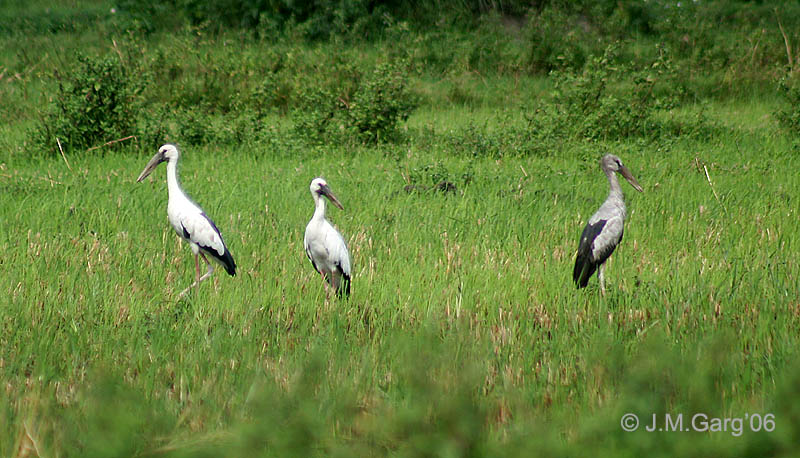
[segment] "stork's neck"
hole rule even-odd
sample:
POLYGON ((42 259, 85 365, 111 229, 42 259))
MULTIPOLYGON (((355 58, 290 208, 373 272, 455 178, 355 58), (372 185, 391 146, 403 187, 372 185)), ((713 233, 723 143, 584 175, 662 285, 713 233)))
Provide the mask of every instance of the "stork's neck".
POLYGON ((182 190, 179 183, 177 175, 177 160, 173 159, 167 160, 167 179, 169 198, 178 197, 185 197, 185 194, 182 190))
POLYGON ((623 198, 622 190, 618 179, 616 173, 612 171, 608 171, 606 174, 608 178, 610 190, 609 188, 609 198, 613 197, 622 200, 623 198))
POLYGON ((606 200, 606 204, 609 204, 615 207, 622 209, 623 215, 625 212, 625 205, 623 195, 619 181, 616 173, 612 171, 606 172, 609 182, 609 194, 606 200))
POLYGON ((325 217, 326 204, 325 199, 321 198, 319 194, 313 192, 313 196, 315 201, 315 211, 312 219, 317 220, 323 220, 325 217))

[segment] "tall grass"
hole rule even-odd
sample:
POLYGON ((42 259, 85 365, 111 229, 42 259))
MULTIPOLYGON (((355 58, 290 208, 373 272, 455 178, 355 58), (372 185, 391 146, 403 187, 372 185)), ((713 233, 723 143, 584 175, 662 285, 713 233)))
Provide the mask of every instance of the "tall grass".
MULTIPOLYGON (((583 138, 544 110, 554 88, 553 79, 523 69, 523 36, 505 42, 502 16, 484 20, 474 41, 465 30, 421 31, 397 22, 387 25, 387 40, 354 47, 336 38, 326 43, 295 42, 291 30, 274 40, 199 27, 125 35, 112 17, 94 29, 3 31, 1 84, 0 167, 0 450, 1 456, 561 456, 710 456, 794 455, 800 431, 797 407, 800 268, 798 261, 796 139, 771 116, 786 105, 777 92, 741 74, 711 74, 753 90, 731 97, 693 85, 674 106, 659 105, 647 118, 656 131, 634 136, 583 138), (147 70, 141 78, 152 78, 144 127, 185 123, 200 140, 169 138, 183 146, 180 173, 185 189, 217 223, 239 266, 236 278, 219 271, 184 299, 176 297, 193 279, 192 253, 175 235, 165 218, 167 196, 163 166, 142 184, 134 181, 153 152, 144 138, 92 150, 44 155, 29 139, 56 89, 53 71, 65 71, 78 48, 89 55, 120 52, 122 62, 147 70), (419 105, 392 140, 368 146, 340 135, 311 145, 295 134, 292 101, 315 87, 350 90, 369 69, 385 61, 406 62, 408 85, 419 105), (571 272, 579 234, 608 191, 597 161, 606 151, 620 155, 646 190, 640 194, 623 184, 629 210, 624 239, 607 267, 608 296, 600 296, 595 278, 584 291, 573 287, 571 272), (308 184, 323 175, 345 205, 327 214, 348 240, 353 259, 353 292, 349 301, 331 300, 302 250, 302 233, 313 210, 308 184), (701 413, 718 418, 774 414, 776 427, 772 432, 623 432, 619 422, 624 413, 636 413, 645 427, 652 415, 701 413), (258 109, 252 138, 235 121, 258 109), (503 53, 489 52, 503 41, 503 53)), ((79 24, 68 4, 41 16, 79 24)), ((608 104, 625 104, 624 84, 608 88, 608 104)), ((0 17, 18 17, 23 5, 14 2, 0 17)), ((623 50, 623 56, 648 45, 643 37, 623 50)), ((87 8, 99 17, 106 4, 92 1, 87 8)))
MULTIPOLYGON (((61 160, 5 162, 2 249, 2 377, 5 383, 3 454, 13 454, 16 442, 35 441, 54 453, 189 453, 219 446, 227 454, 443 453, 465 454, 582 445, 622 451, 663 440, 637 433, 622 436, 615 416, 628 407, 644 414, 696 409, 720 416, 776 409, 781 380, 793 372, 798 320, 798 282, 795 175, 782 172, 798 166, 784 140, 744 135, 707 143, 674 141, 662 150, 621 143, 598 145, 595 155, 569 149, 557 158, 442 158, 412 147, 399 164, 368 148, 349 153, 332 147, 327 155, 287 159, 255 159, 242 151, 186 147, 181 162, 182 183, 218 224, 241 269, 234 279, 219 273, 184 301, 175 297, 192 279, 191 255, 166 224, 164 170, 138 186, 133 181, 147 158, 119 154, 71 160, 72 171, 61 160), (607 187, 595 160, 605 150, 619 153, 647 189, 642 195, 627 191, 630 213, 625 238, 608 268, 609 296, 600 298, 595 282, 577 292, 569 279, 575 246, 583 223, 604 197, 607 187), (348 239, 354 261, 353 295, 349 303, 326 300, 322 284, 302 253, 302 231, 312 211, 307 182, 316 175, 325 176, 347 209, 328 213, 348 239), (406 171, 437 162, 452 176, 471 175, 454 193, 404 192, 406 171), (532 431, 549 431, 534 440, 532 431)), ((781 444, 784 436, 760 434, 734 443, 729 453, 741 452, 741 442, 781 444)), ((697 435, 711 447, 728 442, 715 435, 697 435)), ((778 415, 777 423, 785 428, 791 417, 778 415)))

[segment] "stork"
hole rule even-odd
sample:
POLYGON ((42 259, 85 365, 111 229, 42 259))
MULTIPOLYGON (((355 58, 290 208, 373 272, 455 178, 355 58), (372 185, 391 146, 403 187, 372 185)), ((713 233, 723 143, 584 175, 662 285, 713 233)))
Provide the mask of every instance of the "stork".
POLYGON ((351 276, 350 255, 344 239, 325 217, 326 202, 322 197, 329 199, 334 205, 343 210, 343 207, 337 198, 331 191, 324 179, 318 177, 311 181, 310 190, 315 203, 315 211, 305 230, 304 241, 305 252, 314 267, 324 280, 333 287, 338 297, 349 297, 350 291, 351 276))
POLYGON ((604 274, 605 263, 622 239, 626 214, 626 209, 621 188, 615 172, 619 172, 638 192, 643 192, 642 188, 634 177, 617 156, 608 153, 600 161, 600 167, 608 178, 610 189, 607 199, 588 221, 581 236, 573 272, 573 279, 578 288, 586 287, 590 278, 599 267, 598 277, 602 296, 605 295, 604 274))
POLYGON ((178 296, 181 297, 213 274, 214 270, 206 255, 210 256, 213 260, 221 264, 229 275, 234 276, 236 272, 236 267, 233 257, 224 242, 219 230, 211 219, 204 213, 202 209, 189 198, 182 189, 178 181, 177 172, 177 165, 180 155, 176 145, 166 144, 161 147, 148 163, 136 181, 141 182, 162 162, 167 162, 167 175, 168 197, 167 213, 169 221, 177 234, 189 243, 195 258, 195 281, 178 296), (199 257, 207 264, 207 272, 201 276, 199 257))

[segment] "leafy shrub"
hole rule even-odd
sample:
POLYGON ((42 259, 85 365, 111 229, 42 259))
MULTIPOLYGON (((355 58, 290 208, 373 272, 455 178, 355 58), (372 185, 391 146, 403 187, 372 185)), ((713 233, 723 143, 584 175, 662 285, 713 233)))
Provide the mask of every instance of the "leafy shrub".
MULTIPOLYGON (((532 137, 541 143, 553 145, 556 140, 564 138, 593 141, 614 141, 630 138, 649 140, 678 136, 686 136, 710 138, 726 132, 725 128, 709 120, 702 109, 691 117, 682 116, 671 110, 685 99, 688 91, 682 80, 679 67, 675 64, 666 48, 658 46, 658 57, 651 63, 641 66, 620 62, 617 45, 610 45, 603 55, 589 59, 584 69, 578 72, 567 69, 551 72, 556 87, 552 99, 539 104, 527 117, 532 137)), ((544 152, 541 146, 528 149, 534 153, 544 152)), ((526 144, 531 144, 532 139, 527 139, 526 144)))
POLYGON ((781 126, 785 129, 794 134, 800 134, 800 83, 787 77, 783 77, 779 82, 779 89, 785 101, 788 102, 788 108, 779 110, 775 112, 775 116, 781 126))
POLYGON ((590 58, 582 72, 558 70, 552 73, 556 88, 551 109, 554 116, 554 127, 559 131, 590 140, 619 139, 632 136, 647 136, 656 124, 654 114, 658 109, 671 107, 675 102, 674 94, 667 93, 658 98, 654 89, 660 78, 668 79, 672 68, 668 59, 663 58, 644 69, 636 70, 614 60, 618 50, 616 44, 608 47, 602 56, 590 58))
POLYGON ((175 132, 181 141, 193 145, 202 145, 210 143, 214 140, 213 131, 210 129, 211 119, 204 107, 197 106, 196 109, 176 109, 171 112, 169 117, 174 121, 174 126, 175 132))
POLYGON ((318 87, 302 91, 300 95, 300 108, 295 113, 295 130, 302 137, 312 142, 319 142, 332 139, 345 139, 353 134, 357 140, 366 143, 376 143, 389 140, 395 135, 398 123, 406 120, 415 107, 415 103, 407 86, 407 75, 402 66, 395 63, 378 64, 366 77, 356 73, 349 75, 353 79, 341 81, 338 90, 318 87), (359 82, 351 97, 346 90, 354 80, 359 82))
POLYGON ((467 71, 476 71, 482 74, 491 74, 496 73, 515 74, 520 70, 522 58, 524 51, 520 51, 520 41, 518 28, 523 24, 521 20, 517 21, 503 17, 496 13, 489 13, 480 18, 479 24, 474 33, 467 34, 466 39, 468 44, 467 49, 464 53, 467 57, 467 71))
POLYGON ((407 88, 407 76, 398 64, 379 64, 369 77, 365 78, 355 95, 353 102, 348 108, 350 124, 362 140, 369 143, 376 143, 391 136, 395 133, 398 122, 407 120, 414 108, 415 104, 407 88))
POLYGON ((328 90, 320 88, 314 88, 301 93, 299 107, 294 113, 295 133, 311 143, 321 143, 329 139, 342 137, 345 126, 345 113, 347 106, 340 101, 341 99, 328 90))
POLYGON ((137 122, 137 126, 136 130, 140 133, 138 140, 139 146, 147 151, 151 151, 156 149, 165 143, 174 143, 179 142, 183 143, 183 140, 175 135, 175 130, 171 118, 173 111, 169 110, 168 106, 164 104, 154 104, 147 107, 147 116, 140 116, 137 122))
POLYGON ((291 82, 286 78, 281 78, 276 72, 270 72, 258 83, 252 91, 248 103, 256 112, 260 119, 273 110, 277 110, 280 114, 286 114, 293 97, 294 88, 291 82))
POLYGON ((46 114, 36 129, 35 138, 40 145, 55 152, 57 151, 57 137, 63 146, 70 149, 84 149, 127 136, 137 134, 136 127, 140 106, 139 95, 146 85, 145 79, 136 77, 126 69, 116 56, 112 55, 101 58, 78 55, 78 68, 63 75, 57 74, 58 90, 46 114))
POLYGON ((562 9, 550 8, 545 8, 541 13, 532 16, 526 28, 526 37, 527 51, 524 59, 529 73, 546 73, 558 68, 565 68, 580 69, 584 64, 588 56, 597 50, 589 48, 594 41, 585 24, 581 24, 578 17, 570 15, 562 9))
POLYGON ((177 14, 179 10, 176 8, 175 1, 137 0, 116 0, 115 4, 119 14, 119 22, 123 29, 134 30, 148 34, 162 29, 174 30, 178 29, 185 21, 177 14))
POLYGON ((147 134, 142 142, 153 148, 168 141, 192 145, 250 145, 262 139, 262 132, 267 128, 260 121, 253 110, 243 107, 242 109, 223 114, 214 114, 204 107, 200 106, 193 109, 178 108, 170 110, 162 109, 160 118, 148 124, 147 134))
POLYGON ((128 4, 141 4, 146 9, 162 8, 162 5, 171 3, 170 8, 181 15, 186 17, 191 24, 222 28, 230 27, 250 30, 263 37, 272 36, 286 29, 292 29, 303 38, 311 40, 325 40, 334 35, 352 34, 365 36, 381 27, 383 14, 385 10, 383 6, 367 0, 318 0, 303 2, 252 0, 226 0, 220 1, 198 0, 174 0, 170 2, 153 3, 152 0, 124 0, 128 4))

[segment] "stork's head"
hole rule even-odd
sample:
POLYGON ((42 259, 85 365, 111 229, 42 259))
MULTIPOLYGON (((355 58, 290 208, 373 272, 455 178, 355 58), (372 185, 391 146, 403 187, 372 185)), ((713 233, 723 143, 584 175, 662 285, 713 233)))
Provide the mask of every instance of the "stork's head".
POLYGON ((605 154, 600 161, 600 165, 602 170, 607 173, 614 172, 618 172, 631 184, 633 188, 640 192, 644 192, 641 186, 628 169, 617 156, 610 154, 605 154))
POLYGON ((313 179, 310 185, 310 190, 315 199, 315 200, 322 196, 326 197, 336 206, 341 209, 343 209, 343 207, 336 197, 332 192, 328 186, 326 181, 323 178, 319 177, 314 179, 313 179))
POLYGON ((165 144, 159 148, 158 152, 152 157, 136 181, 140 182, 145 178, 162 162, 169 161, 177 161, 180 155, 180 154, 176 146, 172 144, 165 144))

